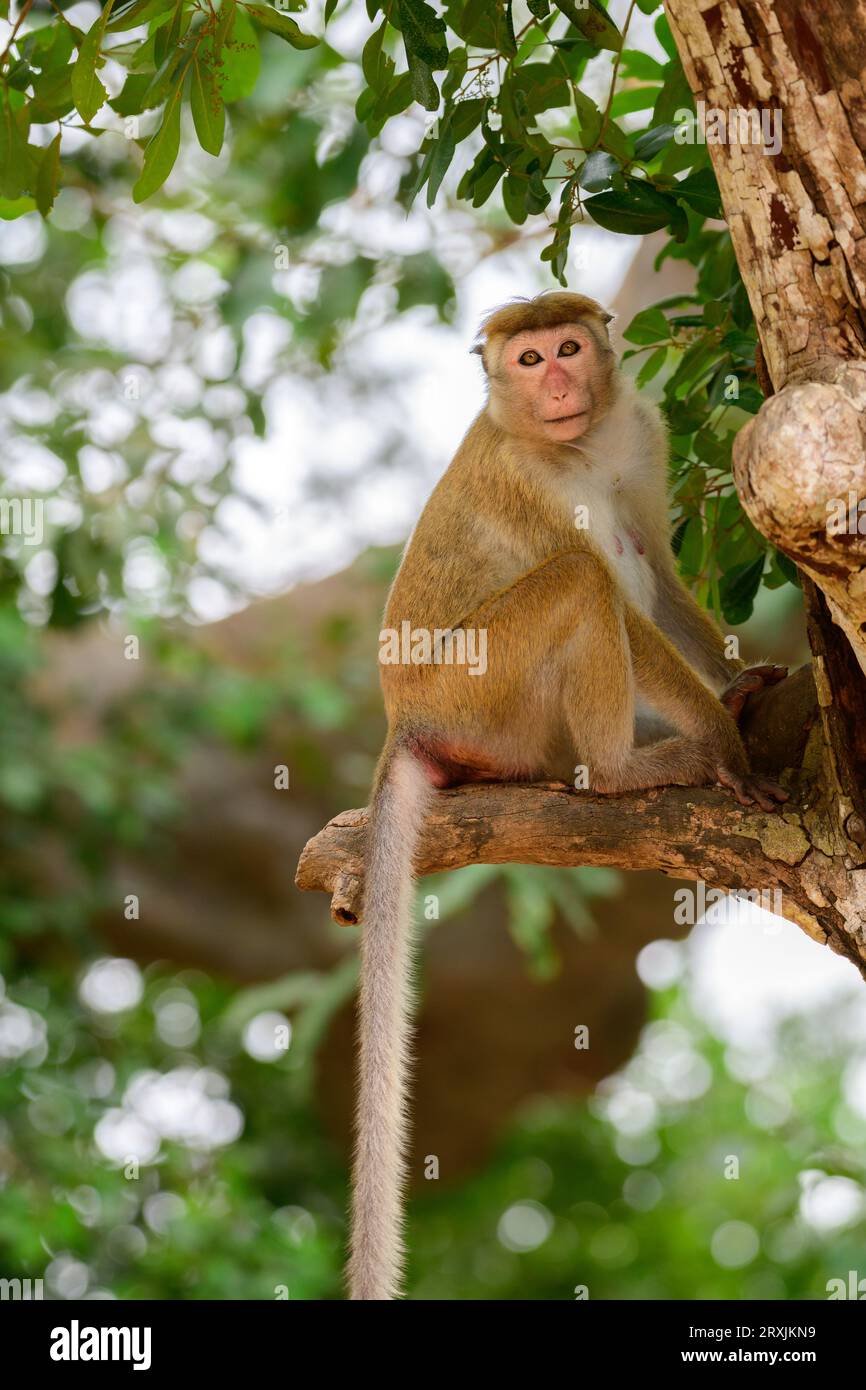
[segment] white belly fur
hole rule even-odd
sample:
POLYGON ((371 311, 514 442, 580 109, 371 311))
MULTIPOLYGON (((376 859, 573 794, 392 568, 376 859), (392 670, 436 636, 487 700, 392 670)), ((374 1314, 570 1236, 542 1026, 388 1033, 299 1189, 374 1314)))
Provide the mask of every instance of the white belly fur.
POLYGON ((639 526, 630 522, 622 512, 619 496, 605 478, 573 478, 569 489, 572 514, 580 521, 577 529, 584 531, 602 550, 629 601, 648 616, 652 615, 655 597, 655 577, 645 554, 641 554, 637 544, 641 541, 639 526))

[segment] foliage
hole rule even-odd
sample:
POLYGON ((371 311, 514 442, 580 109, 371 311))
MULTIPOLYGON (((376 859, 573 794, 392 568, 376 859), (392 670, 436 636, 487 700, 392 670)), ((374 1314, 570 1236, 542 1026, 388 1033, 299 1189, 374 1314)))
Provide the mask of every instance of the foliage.
MULTIPOLYGON (((819 1016, 779 1025, 760 1075, 745 1081, 735 1049, 724 1049, 691 1014, 685 991, 662 997, 633 1060, 587 1105, 547 1099, 526 1107, 483 1175, 462 1189, 420 1200, 412 1227, 418 1299, 574 1299, 582 1285, 590 1299, 826 1299, 828 1282, 857 1269, 864 1235, 862 1137, 865 1119, 848 1111, 840 1093, 844 1027, 829 1031, 819 1016), (850 1200, 847 1215, 820 1227, 816 1208, 833 1192, 850 1200), (678 1095, 677 1079, 689 1075, 701 1097, 678 1095)), ((859 1007, 851 996, 847 1020, 852 1024, 859 1007)))
MULTIPOLYGON (((737 430, 763 400, 754 375, 755 330, 728 235, 712 226, 722 210, 705 143, 683 139, 693 112, 692 100, 664 14, 653 20, 657 57, 630 45, 629 27, 658 8, 644 0, 630 8, 620 31, 602 4, 450 0, 439 10, 422 0, 368 0, 366 21, 357 0, 296 20, 304 0, 279 7, 233 0, 110 0, 86 30, 66 17, 62 5, 44 11, 23 0, 0 66, 3 113, 0 182, 3 217, 17 218, 36 208, 50 223, 53 292, 73 250, 51 224, 56 191, 63 186, 91 191, 98 225, 106 226, 101 185, 130 190, 136 203, 161 197, 168 208, 200 208, 208 166, 218 159, 220 190, 205 195, 220 230, 204 256, 225 284, 210 304, 211 324, 223 319, 235 342, 234 379, 247 398, 232 432, 264 431, 263 390, 246 387, 241 366, 243 324, 265 306, 289 322, 294 340, 278 363, 299 372, 330 363, 342 335, 381 285, 397 286, 396 309, 433 302, 443 317, 451 311, 453 288, 436 251, 382 258, 323 233, 327 208, 357 195, 365 156, 383 150, 391 126, 420 108, 430 116, 412 126, 416 148, 393 191, 407 210, 423 192, 428 208, 448 199, 491 224, 550 228, 541 261, 565 284, 573 229, 587 219, 625 236, 664 231, 668 239, 660 253, 695 264, 699 276, 692 300, 646 308, 624 332, 640 356, 639 385, 661 387, 672 438, 679 565, 701 599, 730 624, 748 618, 757 588, 797 581, 793 567, 745 519, 730 479, 731 446, 737 430), (314 269, 316 292, 296 299, 274 273, 283 251, 289 264, 314 269)), ((92 612, 123 587, 108 545, 84 545, 80 536, 53 546, 58 575, 50 620, 64 623, 92 612)), ((155 444, 147 423, 154 401, 131 396, 126 373, 124 404, 137 418, 124 450, 124 467, 139 476, 155 444)), ((38 334, 29 351, 34 363, 66 345, 67 323, 45 303, 45 287, 33 285, 38 334)), ((41 435, 71 470, 83 442, 81 411, 64 410, 41 435)), ((154 545, 166 558, 166 536, 180 512, 194 516, 200 504, 175 485, 159 497, 154 545)), ((115 534, 135 525, 113 492, 108 497, 115 534)), ((229 471, 213 470, 213 501, 225 495, 229 471)), ((123 362, 104 351, 96 355, 104 371, 120 374, 123 362)), ((177 555, 189 579, 193 536, 177 555)), ((180 268, 184 255, 168 245, 163 252, 180 268)), ((119 389, 103 372, 98 390, 119 389)))
MULTIPOLYGON (((229 0, 121 0, 101 10, 56 0, 22 0, 0 63, 0 228, 17 251, 0 271, 2 496, 45 500, 45 538, 35 547, 4 533, 0 551, 0 795, 2 850, 0 965, 9 989, 0 1011, 1 1274, 41 1275, 47 1260, 86 1263, 89 1285, 126 1297, 269 1297, 283 1283, 294 1297, 338 1297, 346 1170, 310 1108, 314 1052, 323 1024, 351 987, 354 964, 266 987, 295 1024, 290 1055, 266 1066, 243 1051, 242 1022, 267 1004, 261 991, 236 992, 196 974, 148 970, 141 1002, 114 1019, 94 1015, 78 998, 79 971, 94 958, 93 924, 116 900, 113 865, 126 848, 162 852, 181 809, 180 769, 191 752, 222 744, 246 754, 261 747, 277 713, 288 713, 293 764, 337 798, 340 774, 310 734, 349 729, 364 680, 341 641, 352 620, 333 615, 331 670, 319 649, 315 675, 286 633, 284 663, 264 677, 222 668, 188 639, 202 584, 219 590, 223 611, 247 601, 251 585, 230 564, 232 506, 275 524, 241 464, 269 438, 285 381, 339 407, 359 434, 369 411, 377 443, 353 473, 312 479, 305 493, 347 513, 375 470, 416 452, 391 379, 366 357, 364 337, 398 315, 447 323, 465 267, 519 239, 542 246, 541 275, 574 284, 574 251, 588 221, 615 234, 665 236, 660 253, 696 267, 694 297, 647 307, 625 330, 627 370, 662 401, 670 422, 679 563, 704 601, 734 623, 748 617, 758 585, 781 586, 793 573, 744 519, 730 480, 732 438, 762 399, 754 376, 755 330, 704 145, 677 142, 675 124, 692 101, 663 16, 654 19, 653 58, 626 31, 658 7, 641 0, 619 30, 601 3, 401 0, 328 0, 322 9, 229 0), (142 1074, 218 1073, 245 1119, 242 1138, 207 1150, 169 1138, 138 1179, 127 1179, 94 1148, 95 1128, 142 1074), (69 739, 76 710, 36 697, 52 639, 84 636, 94 621, 145 640, 154 666, 141 688, 111 703, 95 737, 69 739), (154 1027, 161 1000, 179 989, 200 1019, 200 1035, 179 1048, 154 1027), (143 328, 117 310, 139 299, 150 308, 143 328), (33 1047, 16 1052, 24 1022, 25 1009, 33 1047), (264 324, 270 350, 254 349, 264 324)), ((632 1168, 603 1109, 558 1102, 520 1121, 485 1176, 419 1203, 413 1234, 418 1292, 431 1297, 569 1297, 582 1272, 594 1296, 739 1296, 744 1278, 707 1260, 712 1215, 801 1231, 802 1240, 767 1244, 748 1273, 769 1296, 821 1296, 824 1279, 857 1266, 846 1231, 821 1245, 797 1218, 796 1173, 807 1166, 842 1172, 834 1140, 842 1051, 793 1040, 775 1081, 798 1086, 809 1121, 780 1136, 742 1116, 747 1087, 728 1074, 717 1045, 667 1000, 715 1075, 704 1100, 662 1110, 652 1171, 664 1194, 645 1210, 622 1197, 632 1168), (700 1218, 716 1133, 746 1133, 757 1176, 750 1187, 719 1183, 700 1218), (494 1234, 507 1208, 524 1200, 543 1204, 556 1221, 550 1239, 520 1255, 494 1234)), ((509 867, 490 870, 504 881, 512 931, 539 979, 555 971, 548 930, 556 909, 585 934, 592 896, 611 891, 611 878, 509 867)), ((437 883, 443 915, 467 909, 489 875, 484 868, 437 883)), ((300 474, 307 459, 279 461, 300 474)))
MULTIPOLYGON (((5 1278, 45 1278, 47 1296, 77 1298, 85 1292, 125 1298, 339 1298, 346 1166, 306 1104, 312 1055, 291 1048, 275 1062, 256 1061, 243 1047, 243 1021, 272 1004, 277 986, 237 995, 197 974, 147 971, 139 1000, 120 1012, 96 1014, 77 999, 74 979, 56 967, 16 983, 0 1006, 3 1201, 0 1205, 0 1270, 5 1278), (103 1136, 131 1118, 157 1134, 158 1149, 137 1167, 105 1155, 103 1136), (195 1022, 199 1035, 180 1044, 160 1036, 161 1011, 181 1005, 195 1022), (243 1125, 239 1137, 220 1132, 226 1112, 243 1125), (196 1126, 188 1116, 197 1095, 204 1112, 196 1126)), ((739 1061, 699 1024, 678 991, 661 997, 634 1060, 591 1101, 539 1100, 518 1117, 484 1171, 456 1188, 443 1181, 418 1192, 412 1204, 410 1288, 419 1299, 572 1299, 583 1284, 592 1298, 825 1299, 828 1281, 862 1268, 864 1223, 850 1200, 839 1213, 840 1187, 849 1198, 863 1181, 864 1120, 846 1107, 839 1087, 843 1067, 863 1064, 840 1020, 830 1032, 823 1017, 782 1025, 769 1043, 760 1076, 743 1079, 739 1061), (815 1218, 832 1210, 831 1187, 838 1207, 828 1227, 815 1218)), ((124 1137, 134 1150, 149 1139, 133 1132, 124 1137)), ((286 1009, 302 1027, 303 1007, 286 1009)))

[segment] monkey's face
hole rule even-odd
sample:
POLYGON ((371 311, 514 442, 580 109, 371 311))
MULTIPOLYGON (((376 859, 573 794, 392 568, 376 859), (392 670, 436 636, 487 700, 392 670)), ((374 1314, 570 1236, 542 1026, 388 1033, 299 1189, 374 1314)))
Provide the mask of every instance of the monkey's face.
POLYGON ((552 442, 567 443, 581 437, 590 427, 607 394, 609 370, 590 329, 578 322, 536 330, 527 328, 505 341, 496 375, 497 416, 505 426, 523 435, 534 434, 552 442))

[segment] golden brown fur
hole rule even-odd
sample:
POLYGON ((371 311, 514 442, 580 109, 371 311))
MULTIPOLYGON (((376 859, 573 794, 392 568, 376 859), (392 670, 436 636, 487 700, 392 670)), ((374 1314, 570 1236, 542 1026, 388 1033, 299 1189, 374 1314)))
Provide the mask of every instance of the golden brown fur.
POLYGON ((736 723, 716 695, 743 664, 727 660, 722 635, 681 584, 671 554, 665 482, 667 441, 659 415, 616 372, 602 308, 583 296, 557 293, 502 307, 481 326, 489 398, 429 500, 407 547, 388 600, 383 629, 486 634, 486 669, 428 659, 384 664, 382 678, 389 730, 374 789, 364 908, 365 933, 361 1017, 361 1079, 350 1278, 353 1298, 395 1297, 401 1264, 399 1212, 404 1170, 410 868, 424 805, 433 788, 465 781, 562 778, 571 784, 576 768, 586 769, 589 792, 612 793, 676 783, 693 786, 718 778, 743 801, 769 808, 785 794, 765 780, 751 777, 736 723), (641 742, 642 704, 662 723, 663 737, 641 742))

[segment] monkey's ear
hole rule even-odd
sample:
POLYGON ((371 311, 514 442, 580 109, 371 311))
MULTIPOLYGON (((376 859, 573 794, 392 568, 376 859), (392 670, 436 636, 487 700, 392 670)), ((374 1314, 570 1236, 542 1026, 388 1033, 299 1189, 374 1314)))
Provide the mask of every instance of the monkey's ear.
POLYGON ((614 319, 615 315, 606 311, 601 311, 600 317, 602 321, 605 326, 610 323, 614 319))
POLYGON ((477 355, 481 358, 482 365, 486 375, 488 370, 487 363, 485 359, 484 352, 486 344, 483 340, 479 340, 474 344, 470 350, 470 354, 477 355))

